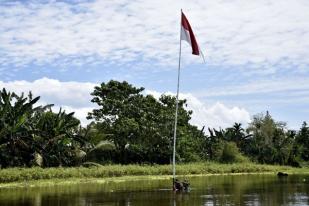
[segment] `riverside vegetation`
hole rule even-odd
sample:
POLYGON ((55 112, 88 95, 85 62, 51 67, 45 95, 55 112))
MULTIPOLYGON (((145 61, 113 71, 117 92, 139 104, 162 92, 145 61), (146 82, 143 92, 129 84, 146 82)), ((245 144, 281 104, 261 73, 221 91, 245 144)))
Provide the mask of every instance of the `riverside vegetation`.
MULTIPOLYGON (((143 93, 144 88, 138 88, 126 82, 111 81, 95 86, 91 101, 96 105, 96 109, 89 111, 88 118, 93 121, 85 127, 80 126, 80 121, 74 117, 74 113, 67 113, 61 109, 56 114, 52 109, 53 104, 36 106, 40 97, 33 97, 31 92, 26 96, 7 91, 3 88, 0 92, 0 168, 0 182, 21 181, 31 179, 41 179, 75 177, 98 177, 132 175, 139 175, 170 174, 170 162, 172 151, 172 142, 175 105, 176 100, 174 96, 163 95, 158 99, 143 93), (42 169, 40 168, 90 166, 92 165, 110 165, 109 166, 90 168, 74 168, 42 169), (146 164, 156 166, 136 166, 146 164), (111 165, 109 164, 119 164, 128 166, 111 165), (18 169, 10 167, 23 167, 18 169)), ((275 121, 268 112, 255 115, 246 129, 238 122, 228 128, 219 130, 210 128, 205 133, 205 127, 200 129, 189 123, 193 111, 186 110, 186 100, 180 100, 179 107, 177 152, 176 161, 182 164, 177 171, 180 174, 201 174, 231 172, 263 172, 279 170, 274 166, 258 165, 265 164, 287 165, 297 167, 305 166, 309 160, 309 127, 305 121, 298 131, 288 129, 286 123, 275 121), (215 163, 210 164, 206 161, 225 163, 243 163, 226 166, 215 163), (205 163, 191 163, 193 162, 207 162, 205 163), (255 164, 249 162, 260 163, 255 164)))
MULTIPOLYGON (((155 178, 159 178, 163 176, 169 179, 171 172, 171 165, 135 165, 109 165, 90 167, 77 167, 55 168, 42 168, 38 167, 26 168, 9 168, 0 170, 0 183, 6 183, 21 182, 35 180, 61 180, 65 182, 67 181, 72 182, 72 180, 78 183, 81 180, 95 181, 104 178, 118 177, 137 176, 149 176, 155 178)), ((292 174, 308 174, 309 172, 308 168, 296 168, 289 166, 285 166, 265 165, 250 163, 238 163, 226 164, 211 162, 201 162, 197 163, 192 163, 180 164, 176 166, 178 176, 202 175, 223 174, 252 173, 270 173, 274 174, 279 171, 283 171, 292 174)))

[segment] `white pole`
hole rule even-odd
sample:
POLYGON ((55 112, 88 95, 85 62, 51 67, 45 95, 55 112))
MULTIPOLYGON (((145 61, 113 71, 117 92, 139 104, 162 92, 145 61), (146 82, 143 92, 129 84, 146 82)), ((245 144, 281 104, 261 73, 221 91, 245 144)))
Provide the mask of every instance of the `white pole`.
MULTIPOLYGON (((179 90, 180 74, 181 56, 181 28, 182 26, 180 21, 180 41, 179 46, 180 44, 179 52, 179 56, 178 73, 177 86, 176 103, 175 120, 174 130, 173 147, 173 183, 174 183, 176 171, 175 162, 176 148, 176 144, 177 126, 178 110, 179 94, 179 90)), ((182 11, 181 9, 181 13, 182 15, 182 11)))

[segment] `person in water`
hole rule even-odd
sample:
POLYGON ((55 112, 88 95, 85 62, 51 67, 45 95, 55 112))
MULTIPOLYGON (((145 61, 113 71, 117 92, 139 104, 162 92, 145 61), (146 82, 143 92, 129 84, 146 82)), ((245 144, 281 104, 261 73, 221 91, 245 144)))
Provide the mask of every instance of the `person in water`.
POLYGON ((173 182, 173 190, 175 191, 179 191, 183 190, 183 186, 181 182, 177 179, 176 178, 173 182))
POLYGON ((186 180, 183 182, 181 182, 177 179, 175 179, 173 183, 173 190, 176 191, 186 191, 186 192, 190 191, 190 182, 189 184, 188 180, 186 180))
POLYGON ((190 182, 189 184, 188 180, 184 180, 184 182, 182 182, 183 190, 185 191, 189 191, 190 190, 189 185, 190 187, 190 182))

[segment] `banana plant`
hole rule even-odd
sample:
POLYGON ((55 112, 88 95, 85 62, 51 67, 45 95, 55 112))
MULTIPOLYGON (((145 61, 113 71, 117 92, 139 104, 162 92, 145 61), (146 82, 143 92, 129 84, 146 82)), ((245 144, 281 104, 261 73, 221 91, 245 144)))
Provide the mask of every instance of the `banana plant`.
POLYGON ((66 166, 73 165, 76 152, 76 150, 80 148, 83 143, 83 141, 77 133, 80 122, 73 116, 74 114, 73 112, 68 114, 60 109, 58 113, 53 113, 51 110, 47 111, 42 111, 36 114, 36 120, 38 121, 34 125, 36 129, 34 134, 36 141, 40 145, 39 152, 43 158, 43 162, 44 166, 66 166))
POLYGON ((29 93, 28 97, 24 97, 24 94, 18 95, 14 93, 8 92, 4 89, 0 92, 0 164, 2 167, 15 166, 20 166, 29 165, 32 157, 34 150, 32 142, 32 133, 31 120, 32 116, 37 108, 34 106, 41 97, 32 98, 32 94, 29 93))

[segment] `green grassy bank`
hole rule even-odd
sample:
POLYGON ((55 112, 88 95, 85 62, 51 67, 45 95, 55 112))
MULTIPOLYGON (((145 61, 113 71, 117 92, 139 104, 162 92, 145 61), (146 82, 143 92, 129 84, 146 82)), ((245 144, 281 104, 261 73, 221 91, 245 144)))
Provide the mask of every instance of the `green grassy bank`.
MULTIPOLYGON (((9 183, 23 183, 31 181, 44 180, 50 183, 54 181, 59 183, 62 180, 74 179, 75 180, 79 179, 82 180, 93 178, 97 179, 130 176, 166 176, 171 174, 171 165, 109 165, 105 166, 92 167, 88 168, 84 167, 60 168, 18 168, 0 169, 0 186, 9 183)), ((286 172, 290 174, 303 173, 309 173, 309 168, 296 168, 285 166, 261 165, 252 163, 222 164, 210 162, 206 162, 204 163, 194 163, 177 165, 176 169, 179 176, 194 175, 224 174, 241 173, 275 173, 279 171, 286 172)))

